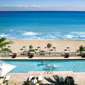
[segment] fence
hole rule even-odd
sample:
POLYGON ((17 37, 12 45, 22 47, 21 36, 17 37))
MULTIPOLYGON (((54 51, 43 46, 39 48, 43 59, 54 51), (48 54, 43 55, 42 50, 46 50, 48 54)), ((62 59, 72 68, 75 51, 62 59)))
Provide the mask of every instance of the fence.
MULTIPOLYGON (((65 52, 37 52, 33 55, 36 56, 65 56, 65 52)), ((80 56, 82 54, 74 52, 69 52, 69 56, 80 56)), ((29 56, 28 52, 20 52, 22 53, 18 52, 18 56, 29 56)), ((0 53, 0 56, 13 56, 13 53, 0 53)))
MULTIPOLYGON (((35 56, 65 56, 65 53, 63 52, 36 52, 35 56)), ((80 56, 80 53, 73 52, 69 52, 69 56, 80 56)))

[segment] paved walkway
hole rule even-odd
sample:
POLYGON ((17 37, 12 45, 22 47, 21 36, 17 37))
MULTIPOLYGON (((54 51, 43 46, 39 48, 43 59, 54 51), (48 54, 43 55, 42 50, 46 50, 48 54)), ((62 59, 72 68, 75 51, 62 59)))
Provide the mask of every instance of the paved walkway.
MULTIPOLYGON (((65 81, 65 77, 70 76, 74 78, 75 84, 80 85, 85 85, 85 73, 74 73, 71 71, 63 71, 59 72, 55 71, 52 73, 48 73, 48 74, 44 72, 36 72, 22 73, 9 73, 6 75, 5 76, 9 75, 13 75, 12 76, 9 81, 8 84, 8 85, 23 85, 24 84, 24 80, 25 82, 30 76, 39 77, 37 76, 42 75, 43 79, 43 81, 42 81, 44 85, 57 85, 55 83, 56 81, 53 76, 54 75, 61 77, 63 77, 65 81), (15 83, 16 83, 17 84, 15 84, 15 83)), ((6 83, 3 84, 6 85, 6 83)))
POLYGON ((55 56, 51 57, 50 57, 41 56, 43 57, 39 56, 41 57, 35 57, 31 58, 24 56, 26 57, 22 56, 24 57, 19 57, 13 58, 8 56, 8 57, 3 56, 1 57, 0 58, 0 59, 4 60, 2 59, 15 59, 13 60, 20 59, 85 59, 85 58, 83 58, 80 56, 74 56, 66 58, 62 57, 53 57, 55 56))

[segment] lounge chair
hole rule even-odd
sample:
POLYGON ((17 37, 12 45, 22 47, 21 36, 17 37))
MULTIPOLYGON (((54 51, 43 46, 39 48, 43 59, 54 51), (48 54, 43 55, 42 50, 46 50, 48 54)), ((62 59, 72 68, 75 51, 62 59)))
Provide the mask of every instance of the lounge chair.
POLYGON ((38 81, 42 81, 42 76, 39 76, 38 79, 38 81))
POLYGON ((3 80, 8 81, 11 77, 11 75, 7 75, 5 79, 3 80))
POLYGON ((30 76, 28 80, 29 81, 35 76, 30 76))
POLYGON ((34 84, 38 83, 37 82, 37 79, 35 77, 31 82, 34 84))
POLYGON ((42 85, 43 84, 42 80, 42 76, 40 76, 39 75, 38 80, 39 85, 42 85))

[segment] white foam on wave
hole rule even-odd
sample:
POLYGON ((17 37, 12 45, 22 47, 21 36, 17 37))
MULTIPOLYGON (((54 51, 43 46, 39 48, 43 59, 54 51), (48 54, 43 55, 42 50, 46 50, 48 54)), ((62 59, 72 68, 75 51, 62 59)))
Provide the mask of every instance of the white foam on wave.
POLYGON ((9 35, 4 33, 3 32, 0 36, 3 37, 7 36, 8 39, 34 39, 43 40, 47 40, 60 39, 65 39, 63 40, 68 39, 85 39, 85 32, 71 32, 67 33, 55 32, 28 32, 24 31, 23 35, 21 31, 19 35, 19 33, 15 33, 13 35, 12 33, 9 35), (16 34, 17 34, 17 35, 16 36, 16 34))
POLYGON ((10 31, 13 31, 11 28, 10 31))
POLYGON ((76 38, 80 36, 75 36, 76 38))
POLYGON ((74 37, 80 37, 78 38, 82 37, 80 38, 85 38, 85 32, 71 32, 70 34, 74 35, 74 37))
POLYGON ((72 32, 69 34, 74 34, 81 35, 85 34, 85 32, 72 32))
POLYGON ((71 35, 67 35, 66 38, 73 38, 75 36, 71 35))
POLYGON ((0 36, 0 37, 4 37, 9 35, 2 33, 0 36))
POLYGON ((21 35, 37 35, 38 33, 31 32, 27 32, 23 34, 21 35))
POLYGON ((79 36, 81 37, 85 37, 85 35, 81 35, 83 36, 79 36))

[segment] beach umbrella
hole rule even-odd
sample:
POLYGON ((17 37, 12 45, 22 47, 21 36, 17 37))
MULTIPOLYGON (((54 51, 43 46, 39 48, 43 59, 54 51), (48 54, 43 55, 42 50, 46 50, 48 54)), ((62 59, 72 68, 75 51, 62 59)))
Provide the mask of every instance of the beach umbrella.
POLYGON ((53 47, 53 49, 56 49, 56 47, 53 47))
MULTIPOLYGON (((22 47, 25 48, 27 47, 25 46, 22 47)), ((25 50, 26 50, 27 49, 25 49, 25 50)))
POLYGON ((40 50, 38 51, 41 51, 40 46, 36 47, 40 50))
POLYGON ((26 48, 26 46, 23 46, 23 48, 26 48))
POLYGON ((67 47, 67 49, 70 49, 70 47, 67 47))
POLYGON ((0 77, 2 77, 10 71, 16 67, 16 66, 4 63, 1 63, 0 66, 0 77))
POLYGON ((40 46, 36 47, 39 48, 40 48, 40 46))

